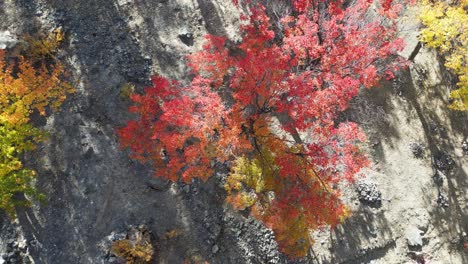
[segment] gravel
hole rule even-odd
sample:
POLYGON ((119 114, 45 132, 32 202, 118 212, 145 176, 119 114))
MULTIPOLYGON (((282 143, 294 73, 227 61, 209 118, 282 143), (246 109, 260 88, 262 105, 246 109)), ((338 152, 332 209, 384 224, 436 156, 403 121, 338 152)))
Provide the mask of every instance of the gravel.
POLYGON ((436 201, 439 206, 442 207, 449 207, 449 200, 447 196, 448 195, 446 195, 441 192, 439 192, 438 196, 436 201))
POLYGON ((443 171, 443 172, 447 172, 453 169, 455 163, 452 157, 446 153, 444 152, 439 152, 435 157, 435 164, 437 169, 443 171))
POLYGON ((361 181, 357 183, 356 190, 358 194, 358 197, 361 202, 368 203, 375 205, 380 205, 382 200, 382 195, 376 184, 368 181, 361 181))
POLYGON ((462 145, 462 149, 465 155, 468 155, 468 141, 466 140, 464 141, 463 141, 462 145))
POLYGON ((412 142, 409 147, 411 152, 412 152, 415 158, 423 158, 424 156, 424 146, 420 143, 416 142, 412 142))

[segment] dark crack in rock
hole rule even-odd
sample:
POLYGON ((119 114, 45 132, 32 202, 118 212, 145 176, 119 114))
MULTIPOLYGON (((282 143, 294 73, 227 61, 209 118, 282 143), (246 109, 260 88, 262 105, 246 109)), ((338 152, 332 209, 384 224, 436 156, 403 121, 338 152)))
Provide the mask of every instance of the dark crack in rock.
POLYGON ((193 46, 194 44, 194 38, 192 33, 185 33, 183 34, 179 34, 178 36, 181 41, 188 46, 193 46))

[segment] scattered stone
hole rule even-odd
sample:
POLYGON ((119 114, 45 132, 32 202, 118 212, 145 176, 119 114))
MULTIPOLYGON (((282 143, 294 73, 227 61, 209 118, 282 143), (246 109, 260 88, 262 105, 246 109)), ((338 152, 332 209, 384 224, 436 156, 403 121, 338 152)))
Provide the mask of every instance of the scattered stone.
POLYGON ((418 252, 410 251, 408 254, 409 257, 414 260, 419 264, 425 264, 426 262, 425 258, 424 257, 424 253, 420 252, 418 252))
POLYGON ((110 257, 107 259, 108 263, 118 263, 118 259, 115 257, 110 257))
POLYGON ((215 244, 212 248, 212 253, 215 254, 219 251, 219 246, 215 244))
POLYGON ((32 263, 28 254, 27 247, 27 243, 25 239, 21 239, 21 237, 16 237, 18 238, 12 238, 6 239, 5 243, 6 247, 6 252, 0 256, 0 264, 5 263, 9 263, 13 264, 15 263, 19 263, 23 264, 32 263))
POLYGON ((443 171, 443 172, 447 172, 454 168, 453 167, 455 163, 453 159, 448 154, 444 152, 439 152, 435 157, 435 164, 437 169, 443 171))
POLYGON ((448 207, 449 205, 449 200, 447 196, 441 192, 439 192, 437 200, 437 204, 441 207, 448 207))
POLYGON ((380 190, 378 190, 377 185, 371 182, 361 181, 357 183, 356 191, 358 192, 358 197, 361 202, 365 202, 378 205, 380 204, 382 199, 380 190))
POLYGON ((23 239, 18 242, 18 247, 19 249, 24 251, 25 250, 27 249, 27 240, 25 239, 23 239))
POLYGON ((407 240, 408 246, 413 247, 422 247, 423 243, 422 237, 421 234, 421 230, 414 226, 410 226, 407 230, 406 229, 405 236, 407 240))
POLYGON ((119 259, 125 259, 128 261, 133 261, 130 263, 146 263, 154 257, 153 235, 150 230, 144 225, 137 226, 139 227, 131 226, 129 227, 126 232, 119 233, 113 232, 107 237, 101 247, 104 251, 103 258, 106 260, 105 263, 121 263, 119 259), (135 248, 138 248, 138 254, 136 254, 135 248))
POLYGON ((424 234, 428 231, 431 221, 430 222, 431 217, 426 209, 420 208, 416 208, 411 210, 411 214, 412 216, 410 222, 411 225, 415 226, 424 234))
POLYGON ((423 158, 424 154, 424 146, 420 143, 415 142, 411 143, 409 147, 415 158, 423 158))
POLYGON ((210 230, 211 232, 215 238, 218 237, 221 232, 221 226, 216 224, 212 226, 211 225, 210 230))
POLYGON ((442 186, 443 184, 443 183, 445 176, 440 170, 436 170, 436 172, 433 177, 432 177, 434 181, 438 186, 442 186))
POLYGON ((462 149, 464 154, 467 155, 468 155, 468 140, 465 140, 462 144, 462 149))
POLYGON ((445 128, 442 126, 441 126, 435 122, 430 122, 429 125, 429 129, 432 134, 440 134, 444 132, 445 128))

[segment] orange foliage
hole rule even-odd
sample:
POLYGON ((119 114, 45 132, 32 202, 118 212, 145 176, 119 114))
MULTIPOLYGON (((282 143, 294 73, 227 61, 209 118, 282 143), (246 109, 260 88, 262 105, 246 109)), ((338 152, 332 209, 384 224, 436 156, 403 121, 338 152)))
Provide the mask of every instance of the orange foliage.
POLYGON ((28 122, 30 114, 34 111, 38 111, 42 115, 46 115, 46 108, 49 107, 53 110, 57 109, 65 99, 67 94, 72 93, 74 90, 70 85, 60 80, 63 76, 64 72, 63 66, 58 64, 54 65, 47 65, 43 64, 39 67, 35 67, 31 61, 24 59, 24 57, 19 57, 17 62, 8 63, 6 59, 5 50, 0 50, 0 81, 0 122, 7 122, 11 124, 24 124, 28 122))

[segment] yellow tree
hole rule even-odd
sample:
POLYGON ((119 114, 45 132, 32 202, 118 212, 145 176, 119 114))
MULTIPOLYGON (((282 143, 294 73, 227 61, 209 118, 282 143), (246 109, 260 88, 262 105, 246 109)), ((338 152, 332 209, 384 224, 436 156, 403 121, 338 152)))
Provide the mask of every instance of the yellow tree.
POLYGON ((21 156, 27 151, 33 150, 36 143, 44 139, 44 133, 30 124, 30 115, 35 112, 45 116, 48 108, 52 110, 57 109, 69 93, 73 92, 73 88, 61 80, 65 69, 58 63, 50 63, 46 64, 44 58, 26 59, 22 56, 8 59, 4 50, 0 50, 0 209, 6 210, 10 215, 14 215, 14 209, 16 205, 26 205, 30 202, 16 199, 17 194, 23 193, 31 196, 39 197, 38 192, 31 186, 31 182, 35 175, 34 171, 23 167, 21 156))
POLYGON ((455 72, 459 76, 458 89, 452 91, 450 95, 454 102, 450 106, 452 109, 464 111, 468 110, 468 13, 468 0, 435 1, 423 0, 423 7, 420 17, 425 27, 421 31, 421 41, 430 47, 437 49, 445 55, 446 59, 445 66, 455 72))

